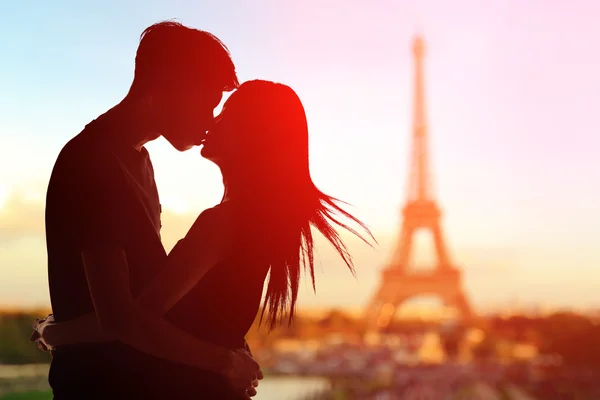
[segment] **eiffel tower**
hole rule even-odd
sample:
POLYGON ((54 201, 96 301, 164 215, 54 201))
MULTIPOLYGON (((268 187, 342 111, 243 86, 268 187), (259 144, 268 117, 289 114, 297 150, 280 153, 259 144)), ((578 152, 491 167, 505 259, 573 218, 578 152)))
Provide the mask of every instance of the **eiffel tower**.
POLYGON ((435 295, 442 299, 446 306, 454 307, 465 320, 472 316, 472 311, 462 286, 461 271, 452 264, 442 233, 440 222, 441 212, 435 201, 430 183, 430 175, 428 159, 428 132, 425 111, 425 98, 423 69, 424 39, 418 35, 413 42, 413 49, 415 73, 413 137, 412 160, 407 200, 402 212, 403 220, 401 230, 393 257, 387 267, 383 270, 379 288, 367 308, 366 315, 369 330, 378 330, 388 325, 403 302, 416 296, 425 295, 435 295), (416 271, 412 265, 411 255, 413 248, 413 238, 416 232, 421 229, 429 231, 433 237, 434 247, 438 262, 433 269, 428 271, 416 271))

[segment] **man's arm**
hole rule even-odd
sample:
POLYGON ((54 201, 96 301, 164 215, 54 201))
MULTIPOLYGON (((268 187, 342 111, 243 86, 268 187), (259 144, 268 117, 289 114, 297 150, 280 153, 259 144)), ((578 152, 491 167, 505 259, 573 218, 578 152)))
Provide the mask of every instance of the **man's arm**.
MULTIPOLYGON (((258 382, 256 381, 264 379, 264 375, 260 366, 256 375, 256 379, 254 383, 253 381, 253 384, 255 387, 258 386, 258 382)), ((251 351, 250 346, 249 346, 247 341, 245 341, 245 345, 244 347, 247 352, 250 356, 254 357, 254 356, 251 351)))
POLYGON ((57 347, 72 344, 80 344, 108 342, 118 340, 108 335, 101 330, 96 313, 92 312, 76 319, 60 322, 56 322, 51 314, 42 319, 37 318, 33 323, 33 333, 30 338, 31 342, 36 342, 46 349, 53 349, 57 347))

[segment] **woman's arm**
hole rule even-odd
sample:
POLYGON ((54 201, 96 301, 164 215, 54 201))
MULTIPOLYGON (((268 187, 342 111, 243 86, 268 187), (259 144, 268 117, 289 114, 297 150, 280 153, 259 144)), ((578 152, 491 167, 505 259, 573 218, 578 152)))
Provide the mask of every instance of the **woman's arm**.
POLYGON ((131 297, 129 286, 129 277, 127 259, 123 250, 119 249, 103 249, 99 251, 89 251, 82 254, 91 297, 96 311, 97 320, 101 331, 109 337, 123 342, 139 350, 157 357, 205 369, 220 371, 227 366, 230 355, 227 350, 198 340, 194 337, 161 319, 155 317, 136 306, 131 297))
MULTIPOLYGON (((57 323, 49 322, 40 324, 37 331, 49 348, 67 344, 120 340, 140 350, 159 357, 218 371, 229 366, 228 380, 239 382, 239 377, 244 383, 247 373, 253 373, 252 378, 262 379, 262 372, 247 350, 223 353, 223 349, 191 337, 156 316, 162 316, 198 283, 201 278, 225 255, 232 241, 232 219, 230 214, 208 210, 199 216, 185 238, 178 243, 177 249, 170 254, 167 267, 162 269, 147 288, 135 300, 131 299, 126 271, 126 259, 122 253, 122 262, 106 262, 100 263, 118 266, 112 271, 121 271, 121 290, 116 291, 117 297, 112 299, 112 303, 128 304, 123 310, 114 305, 107 307, 102 303, 107 300, 95 298, 94 292, 115 293, 113 289, 93 290, 94 282, 99 280, 101 286, 112 280, 98 275, 102 273, 89 265, 95 265, 84 257, 92 297, 96 311, 74 320, 57 323), (231 370, 231 357, 235 366, 231 370), (159 349, 155 347, 157 343, 161 345, 159 349), (189 351, 195 348, 200 352, 189 351), (151 317, 146 310, 156 317, 151 317), (162 346, 167 341, 169 346, 162 346), (123 288, 127 288, 125 296, 123 288)), ((242 383, 239 389, 248 388, 242 383)), ((252 393, 244 392, 245 397, 252 393)))
POLYGON ((206 274, 211 268, 232 251, 232 244, 234 240, 233 216, 227 207, 206 210, 200 214, 184 238, 180 240, 169 254, 166 268, 162 268, 152 281, 145 287, 135 301, 140 306, 158 316, 163 316, 191 290, 206 274))
POLYGON ((104 247, 100 249, 94 248, 82 254, 90 294, 101 330, 134 348, 157 357, 200 368, 214 371, 223 375, 241 396, 250 398, 246 389, 250 388, 259 368, 257 363, 244 351, 233 351, 201 341, 173 325, 142 310, 133 303, 130 291, 128 266, 125 252, 121 249, 104 247))
MULTIPOLYGON (((180 240, 168 257, 166 267, 161 268, 159 273, 133 302, 136 307, 140 307, 155 316, 161 317, 181 299, 218 261, 226 253, 226 247, 231 241, 231 231, 232 221, 230 215, 218 210, 209 209, 201 213, 184 239, 180 240)), ((71 344, 104 342, 118 339, 101 328, 95 311, 75 319, 62 322, 49 321, 38 325, 37 331, 46 346, 50 348, 71 344)))

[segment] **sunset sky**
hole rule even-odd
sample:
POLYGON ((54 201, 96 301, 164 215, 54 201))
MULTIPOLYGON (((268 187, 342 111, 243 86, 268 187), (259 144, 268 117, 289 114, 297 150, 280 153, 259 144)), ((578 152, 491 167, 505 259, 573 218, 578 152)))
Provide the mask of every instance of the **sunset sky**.
MULTIPOLYGON (((3 4, 0 19, 0 306, 46 306, 48 300, 43 213, 45 191, 53 164, 61 147, 90 121, 122 99, 132 79, 134 55, 142 29, 159 20, 178 18, 182 23, 215 33, 230 48, 241 81, 258 78, 280 81, 295 89, 304 103, 310 127, 312 176, 321 190, 352 203, 352 211, 370 225, 380 244, 373 250, 349 238, 356 262, 357 278, 352 277, 325 244, 318 247, 317 295, 303 288, 299 307, 358 306, 367 302, 394 247, 408 174, 412 100, 412 61, 410 49, 413 34, 422 32, 426 41, 426 81, 435 192, 444 213, 443 225, 453 261, 465 271, 465 287, 477 308, 521 303, 561 306, 600 306, 600 111, 600 3, 595 0, 553 1, 532 0, 378 1, 305 0, 299 1, 256 0, 168 1, 22 1, 3 4)), ((222 190, 218 168, 199 157, 198 149, 179 154, 161 138, 147 146, 153 160, 163 207, 163 237, 168 249, 182 236, 200 211, 219 202, 222 190)), ((418 240, 427 251, 429 243, 418 240)), ((419 257, 427 262, 425 250, 419 257)))

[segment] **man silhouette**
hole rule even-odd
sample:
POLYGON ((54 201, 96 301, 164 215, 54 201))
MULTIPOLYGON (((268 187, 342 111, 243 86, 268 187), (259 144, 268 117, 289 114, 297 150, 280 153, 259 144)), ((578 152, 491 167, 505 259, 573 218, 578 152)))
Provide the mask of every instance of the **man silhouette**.
POLYGON ((65 145, 56 161, 49 184, 46 202, 46 234, 50 293, 54 318, 58 322, 75 319, 95 311, 102 331, 119 341, 59 347, 54 351, 49 376, 55 399, 125 399, 169 398, 169 387, 177 384, 177 377, 168 377, 168 360, 201 368, 222 371, 227 378, 247 374, 252 362, 237 352, 216 350, 164 320, 152 316, 136 307, 133 299, 151 280, 167 256, 160 240, 161 210, 152 164, 144 144, 162 135, 180 152, 199 144, 213 120, 213 110, 221 101, 223 92, 235 89, 238 83, 234 65, 226 47, 212 34, 171 22, 161 22, 147 28, 142 34, 135 61, 135 76, 129 92, 121 102, 87 125, 84 130, 65 145))

